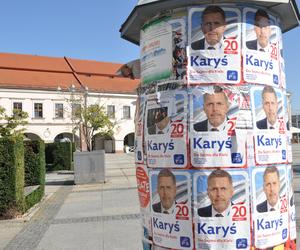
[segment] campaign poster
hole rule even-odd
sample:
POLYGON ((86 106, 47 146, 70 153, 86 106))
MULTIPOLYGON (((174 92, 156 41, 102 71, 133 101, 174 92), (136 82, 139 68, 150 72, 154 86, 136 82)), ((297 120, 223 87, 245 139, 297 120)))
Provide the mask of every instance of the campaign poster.
POLYGON ((151 190, 151 201, 152 221, 153 241, 155 245, 168 248, 177 249, 193 249, 193 235, 192 224, 191 201, 191 177, 189 171, 177 170, 173 170, 166 168, 158 170, 150 170, 151 190))
POLYGON ((146 106, 145 99, 146 101, 145 95, 139 95, 137 99, 135 117, 135 152, 134 150, 135 156, 135 162, 138 163, 143 163, 144 161, 144 150, 143 146, 144 136, 144 124, 145 104, 146 106))
POLYGON ((244 110, 240 108, 245 100, 245 96, 241 95, 237 88, 216 85, 203 87, 199 86, 191 89, 190 100, 190 134, 189 132, 190 142, 191 162, 194 167, 244 167, 246 163, 246 155, 247 123, 251 119, 251 115, 249 111, 249 107, 244 110), (237 128, 237 124, 242 127, 237 128), (240 119, 245 119, 244 121, 240 119))
POLYGON ((290 234, 290 239, 291 241, 295 241, 297 236, 296 219, 296 208, 294 192, 293 185, 293 170, 291 165, 288 165, 287 171, 288 175, 288 198, 289 216, 290 234))
POLYGON ((244 8, 243 13, 243 32, 242 30, 243 38, 243 72, 244 80, 249 83, 258 83, 280 87, 279 63, 280 61, 279 48, 279 37, 278 33, 281 32, 275 18, 263 9, 244 8))
POLYGON ((265 167, 261 166, 252 168, 252 203, 254 235, 254 244, 256 248, 263 249, 275 246, 282 244, 288 240, 289 234, 288 196, 288 186, 286 169, 286 165, 270 165, 265 167))
POLYGON ((251 101, 253 116, 254 136, 255 158, 257 164, 262 164, 285 163, 287 162, 287 137, 286 139, 287 124, 284 116, 286 111, 284 101, 283 94, 281 90, 268 85, 264 86, 252 87, 250 91, 251 93, 251 101))
POLYGON ((193 177, 193 190, 195 241, 196 249, 209 249, 213 250, 224 249, 250 249, 251 242, 250 237, 250 218, 249 195, 249 177, 247 171, 243 170, 229 169, 216 169, 214 170, 201 170, 195 173, 193 177))
POLYGON ((239 9, 213 5, 205 7, 194 7, 189 9, 188 16, 188 45, 187 49, 188 61, 188 84, 194 84, 220 83, 235 84, 240 83, 241 79, 241 15, 239 9))
POLYGON ((161 84, 157 86, 157 92, 155 96, 154 95, 148 96, 146 111, 145 134, 145 143, 147 158, 147 167, 168 167, 185 168, 187 164, 187 97, 186 90, 182 89, 177 83, 167 82, 168 83, 161 84))
POLYGON ((164 80, 173 79, 180 80, 186 78, 186 63, 187 59, 185 47, 187 42, 186 29, 186 22, 185 13, 181 15, 177 13, 174 18, 169 15, 158 18, 148 22, 141 30, 141 35, 140 44, 141 54, 140 58, 141 64, 141 81, 143 84, 147 84, 164 80))

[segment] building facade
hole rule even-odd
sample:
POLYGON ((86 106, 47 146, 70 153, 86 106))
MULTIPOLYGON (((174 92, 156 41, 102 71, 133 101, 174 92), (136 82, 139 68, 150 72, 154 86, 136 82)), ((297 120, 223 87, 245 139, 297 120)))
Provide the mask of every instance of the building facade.
POLYGON ((74 132, 76 125, 72 115, 77 104, 84 102, 88 105, 93 104, 100 104, 105 109, 111 120, 115 125, 114 130, 114 134, 112 138, 102 138, 96 135, 93 141, 93 145, 94 149, 104 149, 108 152, 114 152, 123 151, 125 146, 134 146, 134 119, 136 95, 135 93, 139 81, 117 76, 116 73, 121 66, 120 64, 62 58, 56 58, 26 55, 9 54, 3 53, 0 56, 0 104, 6 111, 7 115, 12 115, 14 109, 19 109, 28 113, 28 123, 25 128, 25 136, 30 139, 41 139, 47 142, 70 140, 75 142, 79 148, 80 142, 80 134, 78 129, 74 132))

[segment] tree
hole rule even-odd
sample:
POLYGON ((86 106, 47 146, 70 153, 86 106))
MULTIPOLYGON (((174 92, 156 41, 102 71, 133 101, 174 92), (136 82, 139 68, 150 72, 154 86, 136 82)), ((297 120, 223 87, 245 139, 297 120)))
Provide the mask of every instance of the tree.
POLYGON ((16 109, 13 110, 13 115, 9 116, 5 113, 5 109, 4 108, 0 106, 0 136, 3 137, 16 136, 21 135, 24 131, 26 129, 22 128, 22 127, 28 123, 26 120, 28 116, 26 112, 16 109), (19 129, 18 127, 22 126, 19 129))
POLYGON ((81 135, 82 135, 87 146, 87 150, 90 151, 92 150, 92 139, 95 133, 99 134, 104 137, 105 136, 112 136, 113 134, 114 123, 111 122, 106 113, 103 106, 98 104, 94 104, 87 107, 86 102, 83 107, 78 108, 75 112, 76 122, 77 124, 76 128, 79 128, 81 131, 81 135))

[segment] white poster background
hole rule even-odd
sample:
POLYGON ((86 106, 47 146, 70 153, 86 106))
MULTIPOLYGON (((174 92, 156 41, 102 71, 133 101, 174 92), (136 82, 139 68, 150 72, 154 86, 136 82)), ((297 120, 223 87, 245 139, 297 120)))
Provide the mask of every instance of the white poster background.
POLYGON ((270 24, 271 29, 270 44, 266 52, 262 52, 257 50, 248 48, 250 45, 247 46, 247 42, 249 43, 256 40, 256 35, 254 29, 254 16, 257 9, 249 8, 244 8, 243 13, 243 32, 242 30, 243 38, 243 74, 245 82, 253 83, 257 83, 275 86, 280 87, 279 62, 280 58, 279 51, 279 37, 278 33, 281 32, 276 21, 274 17, 268 13, 270 18, 271 26, 270 24))
MULTIPOLYGON (((175 176, 176 180, 176 206, 173 214, 169 214, 157 213, 152 210, 152 222, 153 240, 154 244, 159 246, 164 247, 175 249, 193 249, 192 215, 191 210, 191 174, 187 171, 177 170, 172 170, 172 172, 175 176)), ((160 171, 156 170, 150 170, 151 189, 151 207, 156 203, 160 202, 159 196, 157 192, 157 177, 160 171)))
POLYGON ((191 162, 194 167, 243 167, 246 163, 246 149, 247 129, 236 129, 236 124, 238 120, 241 125, 243 122, 238 118, 245 117, 244 124, 248 124, 250 113, 242 111, 246 116, 239 116, 241 103, 243 103, 244 98, 239 96, 238 91, 233 91, 231 87, 227 89, 223 85, 223 91, 227 96, 230 105, 226 115, 228 119, 223 131, 196 131, 194 126, 201 125, 208 122, 206 115, 203 108, 203 96, 205 93, 212 94, 214 93, 214 87, 196 87, 192 89, 189 100, 191 113, 190 118, 190 142, 191 162))
MULTIPOLYGON (((186 91, 177 89, 175 90, 166 89, 165 91, 157 92, 156 98, 148 100, 146 111, 145 134, 145 144, 147 156, 147 167, 168 167, 185 168, 187 164, 187 98, 186 91), (165 111, 167 114, 169 121, 168 125, 163 129, 162 134, 159 134, 157 127, 154 120, 156 112, 165 111)), ((167 86, 171 85, 167 83, 158 86, 158 90, 163 85, 167 86)))
POLYGON ((141 51, 140 59, 141 63, 141 80, 143 84, 149 83, 152 81, 164 79, 170 77, 172 73, 172 26, 167 22, 170 17, 165 17, 160 19, 153 21, 148 25, 147 23, 141 31, 140 47, 141 51))
POLYGON ((233 182, 234 193, 231 200, 232 202, 230 213, 227 217, 200 217, 198 214, 198 209, 204 207, 208 207, 211 203, 207 193, 207 178, 212 171, 199 171, 194 174, 193 179, 193 190, 194 212, 195 234, 195 241, 196 249, 208 249, 212 250, 227 249, 229 250, 234 249, 250 249, 251 242, 250 237, 250 218, 249 195, 249 182, 247 181, 249 177, 247 172, 243 170, 235 170, 223 169, 231 175, 233 182))
POLYGON ((187 53, 188 57, 188 83, 191 84, 214 83, 223 83, 236 84, 240 82, 241 76, 241 65, 240 61, 241 55, 241 15, 239 10, 220 6, 225 12, 227 25, 224 34, 224 38, 222 42, 222 47, 218 50, 206 50, 202 48, 194 50, 192 44, 196 41, 204 39, 204 35, 201 29, 201 18, 204 8, 190 8, 189 13, 188 25, 189 29, 187 53))
POLYGON ((265 248, 278 245, 287 241, 289 233, 289 223, 287 197, 287 184, 288 186, 286 171, 286 165, 276 165, 280 175, 280 211, 266 212, 257 212, 257 205, 261 203, 266 200, 266 196, 263 190, 263 174, 266 168, 267 167, 252 167, 252 197, 253 203, 252 209, 253 213, 254 237, 254 241, 255 247, 260 248, 265 248))

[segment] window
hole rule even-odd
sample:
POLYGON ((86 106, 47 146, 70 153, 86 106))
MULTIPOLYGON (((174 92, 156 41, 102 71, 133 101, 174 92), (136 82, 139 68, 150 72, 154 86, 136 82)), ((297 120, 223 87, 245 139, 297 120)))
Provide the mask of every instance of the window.
POLYGON ((43 104, 41 103, 34 103, 34 118, 43 118, 43 104))
POLYGON ((123 106, 123 118, 126 119, 130 119, 130 106, 123 106))
POLYGON ((110 118, 115 118, 115 106, 113 105, 108 105, 107 108, 107 116, 110 118))
POLYGON ((61 103, 55 103, 55 118, 63 118, 64 112, 63 108, 63 104, 61 103))
POLYGON ((15 113, 15 111, 22 111, 22 102, 13 102, 13 113, 15 113))

